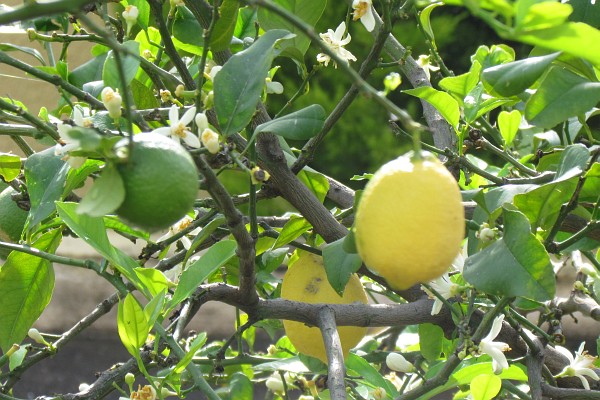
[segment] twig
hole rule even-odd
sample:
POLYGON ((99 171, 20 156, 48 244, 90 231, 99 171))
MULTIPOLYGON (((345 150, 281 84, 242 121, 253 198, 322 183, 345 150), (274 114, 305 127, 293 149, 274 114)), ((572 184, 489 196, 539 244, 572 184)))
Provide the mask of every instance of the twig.
POLYGON ((5 25, 20 21, 51 15, 58 14, 64 12, 68 12, 72 13, 81 10, 84 6, 97 2, 94 0, 65 0, 61 1, 55 1, 47 3, 43 2, 32 2, 13 10, 1 13, 0 16, 0 25, 5 25))
POLYGON ((326 305, 320 307, 317 319, 317 325, 321 331, 327 355, 328 363, 328 376, 327 383, 330 393, 331 399, 336 400, 345 400, 346 396, 345 381, 344 383, 345 371, 344 360, 342 346, 335 322, 335 314, 332 308, 326 305))

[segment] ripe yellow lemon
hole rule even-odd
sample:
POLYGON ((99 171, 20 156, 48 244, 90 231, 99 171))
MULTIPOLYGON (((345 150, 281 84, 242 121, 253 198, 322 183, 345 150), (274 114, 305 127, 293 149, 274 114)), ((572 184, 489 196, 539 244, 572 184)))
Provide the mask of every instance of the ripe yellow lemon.
POLYGON ((461 193, 455 180, 440 161, 429 154, 424 154, 422 159, 412 161, 411 153, 389 162, 381 167, 373 176, 365 188, 356 212, 355 225, 355 234, 357 250, 362 259, 369 269, 381 276, 395 289, 404 290, 418 283, 425 283, 440 276, 446 271, 458 253, 464 234, 464 213, 461 201, 461 193))
MULTIPOLYGON (((13 243, 18 242, 23 231, 28 214, 25 210, 21 209, 12 199, 12 194, 17 192, 11 187, 6 187, 0 194, 0 240, 13 243)), ((4 249, 0 249, 0 258, 6 258, 10 252, 10 250, 4 249)))
MULTIPOLYGON (((185 216, 192 208, 198 192, 198 172, 194 162, 190 155, 181 145, 170 139, 161 135, 152 132, 136 134, 134 138, 133 148, 126 162, 116 166, 123 181, 125 190, 125 199, 115 213, 133 225, 140 227, 149 231, 154 231, 167 228, 185 216)), ((128 140, 123 140, 116 145, 117 149, 128 146, 128 140)))
MULTIPOLYGON (((312 303, 347 304, 356 302, 367 303, 367 297, 363 287, 357 275, 352 275, 344 291, 343 297, 339 296, 329 284, 321 257, 307 252, 300 252, 298 260, 290 266, 283 279, 281 290, 281 298, 296 301, 312 303)), ((319 359, 327 364, 327 356, 320 329, 316 327, 309 327, 300 322, 284 320, 283 323, 287 336, 299 352, 319 359)), ((347 356, 350 350, 358 344, 366 334, 367 327, 339 326, 338 331, 344 355, 347 356)))

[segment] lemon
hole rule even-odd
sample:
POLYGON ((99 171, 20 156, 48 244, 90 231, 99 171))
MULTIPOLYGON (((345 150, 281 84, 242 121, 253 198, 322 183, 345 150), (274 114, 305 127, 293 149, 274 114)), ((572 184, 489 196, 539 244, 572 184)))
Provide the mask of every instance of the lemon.
MULTIPOLYGON (((22 209, 13 201, 11 195, 17 192, 11 187, 6 187, 0 194, 0 239, 1 241, 14 243, 19 241, 24 228, 28 213, 22 209)), ((1 248, 0 251, 0 258, 6 258, 10 252, 10 250, 1 248)))
MULTIPOLYGON (((116 167, 123 181, 125 192, 125 199, 117 210, 116 214, 133 225, 151 231, 167 228, 185 216, 192 208, 198 192, 198 172, 194 162, 190 155, 181 145, 166 137, 150 132, 135 135, 132 151, 126 162, 120 164, 116 167)), ((116 145, 117 152, 121 148, 128 146, 128 140, 123 140, 116 145)))
POLYGON ((355 225, 355 234, 357 250, 362 259, 369 269, 381 276, 395 289, 404 290, 418 283, 425 283, 442 275, 448 268, 458 253, 464 234, 464 213, 461 201, 461 193, 453 177, 439 160, 429 154, 424 154, 423 159, 415 160, 408 154, 386 163, 375 173, 365 188, 356 212, 355 225))
MULTIPOLYGON (((307 252, 299 252, 299 258, 288 270, 283 279, 281 290, 281 298, 296 301, 312 303, 347 304, 355 302, 367 303, 367 297, 363 287, 357 275, 352 275, 344 291, 343 297, 339 296, 329 284, 321 257, 307 252)), ((309 327, 300 322, 284 320, 283 324, 287 335, 289 339, 299 352, 320 359, 327 364, 327 356, 320 329, 316 327, 309 327)), ((350 350, 358 344, 366 334, 367 327, 341 326, 338 331, 345 358, 350 350)))

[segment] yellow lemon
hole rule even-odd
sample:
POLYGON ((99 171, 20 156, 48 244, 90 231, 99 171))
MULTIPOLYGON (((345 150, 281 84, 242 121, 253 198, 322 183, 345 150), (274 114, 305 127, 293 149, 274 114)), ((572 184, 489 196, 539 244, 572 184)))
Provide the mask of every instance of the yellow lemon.
MULTIPOLYGON (((321 257, 307 252, 300 252, 298 260, 290 266, 283 279, 281 290, 281 298, 295 301, 311 303, 348 304, 356 302, 367 304, 367 297, 363 287, 357 275, 352 275, 344 291, 343 297, 339 296, 329 284, 321 257)), ((300 322, 284 320, 283 323, 287 336, 299 352, 320 359, 327 364, 327 356, 321 333, 318 327, 309 327, 300 322)), ((367 327, 339 326, 338 331, 344 355, 347 356, 350 350, 358 344, 366 334, 367 327)))
POLYGON ((429 154, 424 154, 422 159, 414 160, 407 154, 385 164, 374 175, 365 188, 356 212, 355 225, 356 245, 360 256, 369 269, 381 276, 393 287, 399 290, 404 290, 418 283, 424 283, 443 275, 459 252, 461 242, 464 236, 464 213, 461 201, 461 193, 455 180, 440 161, 429 154))

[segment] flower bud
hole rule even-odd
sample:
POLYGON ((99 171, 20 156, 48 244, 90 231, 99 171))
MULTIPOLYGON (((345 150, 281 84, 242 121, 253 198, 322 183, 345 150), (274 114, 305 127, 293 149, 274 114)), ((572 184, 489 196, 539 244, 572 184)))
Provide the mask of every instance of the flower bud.
POLYGON ((405 359, 405 358, 402 354, 393 352, 388 354, 386 358, 386 364, 388 368, 394 371, 402 372, 407 373, 414 371, 414 365, 405 359))
POLYGON ((121 112, 122 98, 118 92, 109 87, 105 87, 101 93, 101 98, 104 105, 107 110, 110 117, 116 119, 121 116, 121 112))
POLYGON ((381 387, 379 387, 375 389, 371 393, 374 400, 382 400, 387 399, 387 395, 386 390, 381 387))
POLYGON ((175 96, 180 98, 183 97, 184 91, 185 91, 185 87, 181 84, 178 84, 175 90, 175 96))
POLYGON ((28 336, 37 343, 46 345, 47 343, 46 341, 37 329, 33 328, 30 328, 28 332, 28 336))
POLYGON ((129 373, 126 374, 124 378, 125 383, 130 387, 132 386, 135 380, 135 376, 134 374, 129 372, 129 373))
POLYGON ((215 154, 219 152, 220 146, 219 139, 219 135, 210 128, 206 128, 201 135, 201 142, 207 149, 211 154, 215 154))
POLYGON ((159 93, 161 98, 161 100, 163 103, 167 103, 171 100, 172 96, 170 91, 168 90, 166 90, 160 89, 159 93))
POLYGON ((283 382, 281 378, 278 374, 273 374, 266 380, 265 384, 267 388, 273 392, 278 393, 280 393, 284 391, 284 386, 283 382))
POLYGON ((130 32, 133 27, 137 22, 137 21, 139 14, 139 10, 136 6, 132 5, 128 5, 125 9, 125 10, 122 14, 122 15, 126 22, 127 26, 127 34, 129 35, 130 32))

